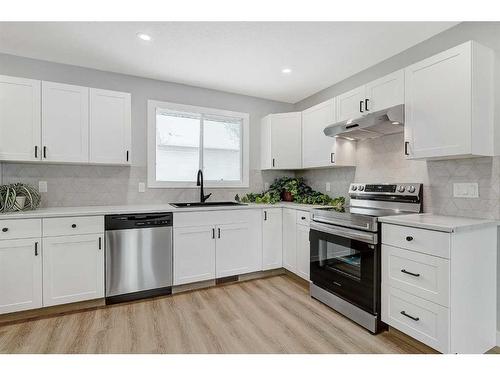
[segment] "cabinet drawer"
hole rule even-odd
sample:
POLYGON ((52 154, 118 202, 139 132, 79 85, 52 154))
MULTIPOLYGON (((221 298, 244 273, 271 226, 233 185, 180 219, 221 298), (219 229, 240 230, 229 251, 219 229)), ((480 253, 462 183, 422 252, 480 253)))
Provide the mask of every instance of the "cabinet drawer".
POLYGON ((0 220, 0 240, 9 239, 17 239, 28 238, 41 237, 41 219, 16 219, 12 220, 0 220))
POLYGON ((422 298, 441 305, 447 307, 449 306, 449 261, 441 258, 393 247, 388 245, 382 245, 382 273, 383 283, 403 290, 422 298))
POLYGON ((296 211, 296 220, 297 224, 310 226, 309 225, 310 221, 310 212, 306 211, 296 211))
POLYGON ((398 289, 388 286, 382 284, 382 321, 414 338, 439 351, 445 353, 449 352, 449 310, 446 308, 407 293, 398 289))
POLYGON ((85 234, 94 234, 104 233, 104 216, 87 216, 85 217, 75 217, 51 218, 43 219, 43 237, 85 234))
POLYGON ((450 234, 448 233, 416 228, 387 224, 382 224, 382 243, 393 246, 415 251, 424 253, 449 259, 450 255, 450 234))

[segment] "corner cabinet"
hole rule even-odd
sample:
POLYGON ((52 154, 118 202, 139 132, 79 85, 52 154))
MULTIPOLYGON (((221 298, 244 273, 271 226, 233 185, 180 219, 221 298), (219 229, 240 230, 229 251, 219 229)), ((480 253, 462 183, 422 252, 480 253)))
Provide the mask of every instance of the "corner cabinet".
POLYGON ((490 156, 498 154, 498 143, 495 139, 493 121, 493 93, 494 77, 493 72, 494 56, 493 51, 473 41, 469 41, 405 68, 405 152, 408 159, 429 158, 442 158, 476 156, 490 156))
POLYGON ((302 166, 301 143, 302 145, 301 125, 302 117, 301 112, 289 112, 291 113, 271 114, 263 118, 261 122, 261 169, 300 169, 302 166))
POLYGON ((302 112, 302 168, 326 167, 339 166, 356 166, 356 143, 344 139, 326 136, 324 133, 324 128, 336 122, 336 106, 337 98, 334 98, 307 109, 302 112))
POLYGON ((0 76, 0 161, 40 162, 55 163, 129 165, 131 158, 131 96, 127 93, 96 89, 86 87, 14 77, 0 76))
POLYGON ((40 115, 41 97, 41 82, 36 80, 14 77, 4 76, 0 76, 0 160, 23 161, 35 161, 40 159, 40 153, 41 119, 40 115))

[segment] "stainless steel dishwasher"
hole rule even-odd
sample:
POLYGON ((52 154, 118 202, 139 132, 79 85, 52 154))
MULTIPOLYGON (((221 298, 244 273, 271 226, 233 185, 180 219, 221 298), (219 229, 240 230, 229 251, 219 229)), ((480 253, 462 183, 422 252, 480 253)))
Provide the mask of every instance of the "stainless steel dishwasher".
POLYGON ((173 275, 172 265, 173 241, 172 229, 173 219, 172 213, 155 213, 151 214, 141 214, 109 215, 105 216, 105 261, 106 265, 105 282, 105 295, 107 304, 115 303, 156 296, 171 294, 173 275))

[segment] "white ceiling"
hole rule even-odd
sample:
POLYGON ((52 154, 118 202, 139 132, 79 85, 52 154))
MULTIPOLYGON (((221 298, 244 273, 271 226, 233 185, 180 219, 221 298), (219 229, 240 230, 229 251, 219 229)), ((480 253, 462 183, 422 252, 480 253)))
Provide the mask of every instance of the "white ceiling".
POLYGON ((221 22, 85 22, 0 22, 0 52, 80 66, 197 86, 281 101, 294 103, 398 53, 456 24, 455 22, 221 22), (154 39, 150 42, 145 42, 135 37, 138 32, 148 33, 154 39), (288 76, 280 72, 286 66, 294 71, 288 76))

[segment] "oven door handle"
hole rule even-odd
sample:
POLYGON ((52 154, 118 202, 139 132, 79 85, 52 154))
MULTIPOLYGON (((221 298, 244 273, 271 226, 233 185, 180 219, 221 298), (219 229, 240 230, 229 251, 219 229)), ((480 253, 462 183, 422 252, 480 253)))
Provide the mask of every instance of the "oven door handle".
POLYGON ((310 229, 335 235, 342 237, 356 240, 367 243, 374 244, 378 244, 378 237, 376 233, 371 233, 354 230, 348 228, 330 225, 323 224, 316 222, 310 222, 310 229))
MULTIPOLYGON (((314 215, 313 218, 314 221, 326 224, 338 226, 336 222, 331 221, 321 218, 314 218, 314 215)), ((363 230, 369 230, 370 226, 370 225, 371 224, 367 223, 363 226, 350 223, 350 227, 363 230)))

